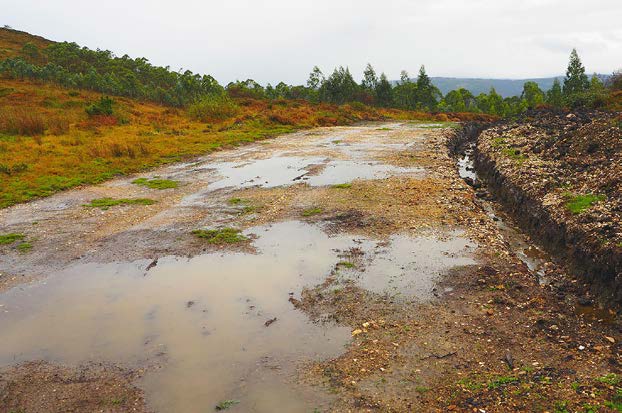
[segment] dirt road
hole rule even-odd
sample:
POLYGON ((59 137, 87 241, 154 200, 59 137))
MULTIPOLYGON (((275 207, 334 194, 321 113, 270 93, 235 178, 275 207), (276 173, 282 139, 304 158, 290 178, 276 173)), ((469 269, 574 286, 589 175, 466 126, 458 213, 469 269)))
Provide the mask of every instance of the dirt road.
POLYGON ((579 283, 567 276, 495 209, 495 202, 479 199, 458 173, 470 174, 464 159, 458 166, 445 145, 453 131, 433 124, 392 123, 315 129, 213 154, 190 162, 65 193, 0 211, 0 234, 24 234, 23 240, 0 246, 0 412, 101 411, 203 412, 218 409, 243 412, 380 411, 573 411, 586 404, 615 409, 620 336, 613 315, 590 306, 579 283), (151 200, 146 202, 97 208, 86 205, 99 198, 151 200), (160 179, 167 190, 136 184, 137 178, 160 179))

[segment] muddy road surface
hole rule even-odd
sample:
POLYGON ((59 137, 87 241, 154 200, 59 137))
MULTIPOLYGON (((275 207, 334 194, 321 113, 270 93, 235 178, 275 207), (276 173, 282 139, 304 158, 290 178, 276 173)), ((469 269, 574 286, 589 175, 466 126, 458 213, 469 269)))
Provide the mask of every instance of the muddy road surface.
POLYGON ((588 405, 606 412, 618 408, 619 334, 615 314, 594 306, 580 282, 570 277, 512 224, 481 189, 476 193, 460 176, 476 179, 467 157, 455 160, 445 146, 454 130, 436 124, 391 123, 317 129, 295 133, 127 178, 75 190, 0 211, 0 234, 22 234, 24 238, 0 247, 0 412, 202 412, 224 410, 233 412, 414 411, 582 411, 588 405))

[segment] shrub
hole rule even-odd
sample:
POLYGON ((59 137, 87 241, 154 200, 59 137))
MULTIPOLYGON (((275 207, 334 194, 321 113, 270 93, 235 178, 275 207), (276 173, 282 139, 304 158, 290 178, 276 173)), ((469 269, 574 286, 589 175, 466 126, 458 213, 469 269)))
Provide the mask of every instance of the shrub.
POLYGON ((224 120, 236 116, 240 111, 239 106, 228 97, 225 95, 208 95, 192 104, 188 108, 188 112, 191 118, 205 122, 224 120))
POLYGON ((16 110, 0 109, 0 132, 15 135, 33 136, 44 133, 45 127, 45 123, 43 117, 33 111, 27 111, 22 109, 16 110))
POLYGON ((95 102, 89 105, 85 109, 89 116, 103 115, 108 116, 112 115, 113 109, 114 100, 106 96, 102 96, 98 102, 95 102))

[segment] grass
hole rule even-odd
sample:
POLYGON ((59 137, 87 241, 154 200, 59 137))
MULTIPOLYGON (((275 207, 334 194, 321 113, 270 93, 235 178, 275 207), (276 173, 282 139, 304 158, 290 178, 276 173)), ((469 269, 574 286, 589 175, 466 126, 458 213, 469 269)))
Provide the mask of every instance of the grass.
POLYGON ((606 375, 598 378, 597 377, 597 381, 610 386, 616 386, 621 383, 622 379, 622 377, 617 374, 613 373, 610 373, 606 375))
POLYGON ((150 199, 144 198, 129 199, 125 198, 120 199, 106 198, 99 198, 97 199, 93 199, 89 204, 85 204, 84 207, 98 208, 106 210, 113 206, 122 205, 153 205, 156 201, 150 199))
POLYGON ((342 267, 350 269, 355 267, 355 264, 351 262, 347 261, 341 261, 336 264, 338 267, 342 267))
POLYGON ((20 252, 25 253, 31 250, 33 246, 32 245, 30 242, 22 242, 17 246, 17 250, 20 252))
POLYGON ((145 178, 138 178, 131 182, 134 184, 152 189, 164 190, 165 189, 177 188, 180 184, 177 182, 172 180, 156 178, 151 179, 145 178))
POLYGON ((340 183, 342 184, 338 184, 332 185, 332 188, 339 189, 347 189, 352 187, 352 184, 350 183, 340 183))
POLYGON ((517 149, 505 148, 503 150, 502 148, 502 153, 507 157, 517 162, 518 163, 522 163, 524 162, 529 158, 517 149))
POLYGON ((26 236, 24 234, 14 233, 10 233, 8 234, 0 235, 0 245, 6 245, 11 244, 19 240, 23 240, 26 236))
POLYGON ((518 378, 511 376, 500 376, 490 381, 489 381, 487 386, 489 390, 499 389, 497 388, 503 387, 508 384, 512 384, 518 382, 519 380, 518 378))
POLYGON ((243 207, 241 213, 244 214, 252 213, 256 211, 257 209, 254 205, 250 205, 251 201, 246 199, 236 198, 232 198, 227 201, 228 205, 239 207, 243 207))
POLYGON ((237 400, 225 400, 220 402, 215 406, 215 409, 218 411, 226 410, 239 403, 239 401, 237 400))
POLYGON ((193 234, 199 238, 204 239, 210 244, 219 245, 230 244, 234 244, 244 242, 249 240, 249 238, 241 234, 240 230, 228 227, 219 229, 205 230, 201 229, 192 231, 193 234))
POLYGON ((303 217, 308 217, 313 216, 319 214, 320 214, 324 211, 320 208, 316 207, 312 208, 310 208, 303 211, 302 214, 303 217))
POLYGON ((584 195, 575 195, 571 193, 567 192, 563 194, 566 200, 565 205, 568 211, 569 211, 573 214, 579 214, 583 212, 591 207, 597 203, 607 198, 603 195, 586 194, 584 195))

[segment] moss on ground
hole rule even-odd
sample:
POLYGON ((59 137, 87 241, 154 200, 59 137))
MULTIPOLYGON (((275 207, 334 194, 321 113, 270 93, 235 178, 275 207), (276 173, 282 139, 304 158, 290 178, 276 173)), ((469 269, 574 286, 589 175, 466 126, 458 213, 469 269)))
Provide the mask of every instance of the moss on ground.
POLYGON ((565 193, 564 196, 566 199, 565 207, 566 205, 567 210, 574 214, 579 214, 583 212, 602 200, 606 198, 604 195, 587 194, 581 195, 575 195, 571 193, 565 193))
POLYGON ((99 198, 97 199, 93 199, 89 204, 85 204, 84 206, 94 208, 99 208, 103 210, 107 210, 111 207, 119 205, 151 205, 157 202, 151 199, 143 198, 130 199, 124 198, 120 199, 106 198, 99 198))
POLYGON ((151 179, 145 178, 138 178, 131 182, 134 184, 152 189, 156 189, 160 190, 173 188, 177 188, 180 184, 176 181, 165 179, 155 178, 151 179))
POLYGON ((206 230, 202 229, 192 231, 193 234, 199 238, 204 239, 210 244, 220 245, 227 244, 234 244, 244 242, 249 240, 249 238, 241 234, 240 230, 228 227, 224 227, 226 228, 206 230))

